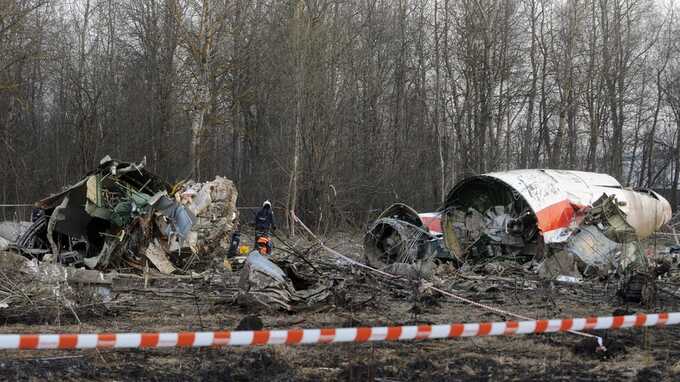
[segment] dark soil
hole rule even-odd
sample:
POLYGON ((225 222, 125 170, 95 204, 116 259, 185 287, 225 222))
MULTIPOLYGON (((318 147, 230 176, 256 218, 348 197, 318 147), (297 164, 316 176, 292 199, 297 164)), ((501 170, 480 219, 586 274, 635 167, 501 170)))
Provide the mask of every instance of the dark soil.
MULTIPOLYGON (((669 327, 596 332, 603 337, 607 352, 597 352, 594 340, 568 334, 525 335, 412 342, 348 344, 286 347, 282 346, 222 348, 137 350, 37 351, 1 351, 0 380, 42 380, 59 381, 82 380, 107 381, 133 380, 148 381, 314 381, 325 380, 348 381, 496 381, 503 380, 602 381, 633 380, 648 381, 680 379, 680 327, 669 327)), ((308 313, 266 312, 253 316, 232 303, 232 296, 204 290, 192 297, 167 295, 132 291, 116 295, 116 306, 80 318, 81 325, 65 313, 56 321, 46 323, 38 317, 29 322, 6 324, 0 327, 2 333, 63 333, 215 330, 240 328, 307 328, 394 324, 496 321, 510 319, 437 295, 413 295, 414 291, 405 290, 340 267, 334 277, 346 277, 342 300, 320 312, 308 313)), ((539 318, 576 317, 645 311, 677 311, 680 300, 660 295, 655 307, 647 308, 633 304, 622 306, 600 285, 550 286, 539 283, 523 284, 529 277, 525 275, 502 275, 503 281, 493 275, 458 276, 438 273, 439 283, 462 295, 515 313, 539 318)), ((360 250, 353 240, 344 238, 338 250, 359 257, 360 250)), ((239 274, 224 274, 235 284, 239 274)))

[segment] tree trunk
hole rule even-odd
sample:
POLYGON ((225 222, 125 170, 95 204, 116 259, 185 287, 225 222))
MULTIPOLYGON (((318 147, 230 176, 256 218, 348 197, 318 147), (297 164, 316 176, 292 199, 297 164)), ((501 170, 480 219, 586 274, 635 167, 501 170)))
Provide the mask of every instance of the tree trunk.
POLYGON ((190 153, 192 161, 192 173, 197 181, 201 179, 201 139, 205 128, 204 123, 209 107, 209 89, 207 68, 203 68, 198 76, 201 83, 197 92, 197 102, 195 103, 192 117, 191 132, 191 148, 190 153))
POLYGON ((294 35, 295 78, 295 98, 296 102, 295 113, 294 136, 293 154, 292 167, 290 171, 290 177, 288 189, 288 196, 286 210, 286 214, 288 218, 288 229, 291 237, 295 237, 295 223, 291 215, 296 209, 298 198, 298 176, 300 169, 301 134, 302 126, 303 101, 305 85, 305 61, 306 57, 305 53, 306 45, 303 41, 307 31, 304 10, 305 6, 303 0, 298 0, 296 7, 294 35))

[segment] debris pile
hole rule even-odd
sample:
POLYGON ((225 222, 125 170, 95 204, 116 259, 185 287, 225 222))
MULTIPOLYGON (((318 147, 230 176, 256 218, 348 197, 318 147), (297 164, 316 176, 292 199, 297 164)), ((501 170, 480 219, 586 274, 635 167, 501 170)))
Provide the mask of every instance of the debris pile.
POLYGON ((625 214, 620 208, 615 196, 602 195, 582 217, 580 225, 570 227, 568 239, 564 243, 551 245, 545 259, 539 267, 538 272, 546 278, 554 279, 562 275, 588 278, 595 277, 604 278, 615 275, 620 278, 627 277, 633 274, 643 274, 649 272, 650 268, 634 229, 627 223, 625 214))
POLYGON ((180 269, 185 271, 194 265, 201 255, 228 248, 228 237, 238 217, 236 207, 237 193, 232 181, 218 176, 214 181, 203 183, 186 182, 173 187, 145 168, 145 163, 131 163, 114 160, 107 156, 101 160, 99 166, 78 182, 62 191, 36 202, 32 225, 16 240, 16 249, 28 257, 57 262, 64 265, 84 266, 99 270, 132 268, 139 270, 152 266, 167 275, 180 269))
POLYGON ((332 296, 331 291, 334 284, 333 280, 326 280, 317 283, 305 282, 303 287, 296 288, 293 278, 300 278, 293 268, 288 271, 293 274, 289 275, 274 263, 256 251, 251 251, 240 274, 239 285, 239 292, 236 299, 242 306, 257 310, 276 310, 297 311, 312 308, 316 305, 323 304, 332 296))
POLYGON ((512 263, 527 271, 535 271, 545 279, 578 282, 585 279, 617 279, 624 299, 649 299, 653 292, 642 292, 654 277, 653 269, 645 255, 640 242, 671 219, 670 203, 653 191, 644 189, 633 190, 625 189, 613 178, 607 175, 574 171, 550 170, 518 170, 470 177, 456 184, 448 195, 444 207, 439 213, 443 235, 431 231, 421 220, 414 210, 402 204, 396 204, 387 209, 369 228, 364 243, 365 256, 369 263, 378 266, 395 263, 416 264, 424 258, 435 258, 432 252, 438 252, 439 259, 467 265, 486 273, 513 268, 512 263), (447 251, 433 250, 433 243, 443 238, 447 251))
POLYGON ((183 185, 183 190, 180 195, 185 202, 188 209, 196 218, 189 234, 192 242, 196 244, 199 253, 206 253, 212 250, 230 248, 229 235, 234 229, 238 217, 236 207, 237 193, 232 181, 218 176, 215 180, 203 183, 188 182, 183 185))

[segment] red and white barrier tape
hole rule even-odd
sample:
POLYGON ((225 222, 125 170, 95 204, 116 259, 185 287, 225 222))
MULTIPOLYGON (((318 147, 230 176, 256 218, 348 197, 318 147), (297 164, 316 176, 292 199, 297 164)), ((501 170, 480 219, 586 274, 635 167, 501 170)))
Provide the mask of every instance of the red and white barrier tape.
POLYGON ((674 325, 680 323, 680 312, 670 313, 640 314, 624 316, 522 321, 508 321, 504 322, 406 326, 310 329, 242 331, 190 332, 169 333, 75 334, 0 334, 0 349, 76 349, 99 348, 147 348, 180 347, 237 346, 316 344, 351 342, 417 340, 440 339, 462 337, 493 336, 559 332, 574 330, 616 329, 620 328, 674 325))

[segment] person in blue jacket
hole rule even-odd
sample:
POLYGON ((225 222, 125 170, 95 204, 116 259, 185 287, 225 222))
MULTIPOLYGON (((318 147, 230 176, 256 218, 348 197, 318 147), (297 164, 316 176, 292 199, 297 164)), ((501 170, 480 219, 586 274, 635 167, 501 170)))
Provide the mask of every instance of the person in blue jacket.
POLYGON ((274 217, 272 209, 271 204, 267 199, 258 211, 255 216, 255 226, 256 230, 255 243, 255 248, 257 248, 257 242, 258 238, 264 236, 269 239, 267 245, 269 248, 269 252, 271 252, 273 245, 272 241, 269 238, 270 232, 275 230, 276 228, 274 217))
POLYGON ((266 233, 272 231, 276 229, 271 203, 267 200, 266 200, 256 214, 255 219, 255 224, 256 230, 262 232, 266 233))

